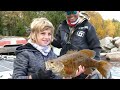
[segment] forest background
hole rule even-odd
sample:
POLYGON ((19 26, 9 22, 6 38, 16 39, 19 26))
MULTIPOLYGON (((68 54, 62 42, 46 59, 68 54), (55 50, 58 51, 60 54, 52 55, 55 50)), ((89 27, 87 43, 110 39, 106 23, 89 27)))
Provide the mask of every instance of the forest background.
MULTIPOLYGON (((64 20, 65 20, 65 15, 64 11, 0 11, 0 34, 1 38, 3 36, 17 36, 28 37, 29 34, 28 34, 30 31, 29 26, 30 28, 30 24, 34 18, 45 17, 49 19, 53 24, 55 27, 55 34, 57 29, 57 28, 60 23, 64 20)), ((90 22, 95 26, 97 34, 99 37, 99 39, 101 39, 107 36, 114 37, 112 38, 119 36, 120 36, 120 22, 117 20, 113 18, 112 20, 104 20, 102 16, 101 16, 99 12, 93 11, 85 11, 90 18, 90 22)))

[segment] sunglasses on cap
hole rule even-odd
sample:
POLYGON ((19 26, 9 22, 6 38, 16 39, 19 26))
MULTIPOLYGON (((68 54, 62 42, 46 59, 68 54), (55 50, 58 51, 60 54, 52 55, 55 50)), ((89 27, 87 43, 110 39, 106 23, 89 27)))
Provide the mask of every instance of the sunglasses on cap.
POLYGON ((66 11, 66 14, 69 15, 73 14, 77 14, 77 11, 66 11))

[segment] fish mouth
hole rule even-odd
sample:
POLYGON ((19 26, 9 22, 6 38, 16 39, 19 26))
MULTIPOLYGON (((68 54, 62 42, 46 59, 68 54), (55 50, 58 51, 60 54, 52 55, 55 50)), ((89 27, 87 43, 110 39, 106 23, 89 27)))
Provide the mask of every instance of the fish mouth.
POLYGON ((50 67, 49 62, 45 62, 46 71, 47 70, 51 70, 55 75, 57 73, 56 70, 51 69, 51 65, 50 67))

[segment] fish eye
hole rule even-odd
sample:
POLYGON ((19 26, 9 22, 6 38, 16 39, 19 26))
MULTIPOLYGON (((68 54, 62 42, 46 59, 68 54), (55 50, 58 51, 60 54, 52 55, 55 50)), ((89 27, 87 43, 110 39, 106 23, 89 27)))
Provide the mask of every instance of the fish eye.
POLYGON ((52 68, 54 68, 53 66, 52 68))
POLYGON ((53 61, 50 62, 53 63, 53 61))

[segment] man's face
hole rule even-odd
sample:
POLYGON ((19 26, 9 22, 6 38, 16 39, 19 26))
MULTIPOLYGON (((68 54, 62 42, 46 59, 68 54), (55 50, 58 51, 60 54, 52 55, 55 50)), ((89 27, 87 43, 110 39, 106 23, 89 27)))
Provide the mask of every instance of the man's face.
POLYGON ((66 17, 71 23, 76 21, 79 15, 79 11, 66 11, 66 17))

